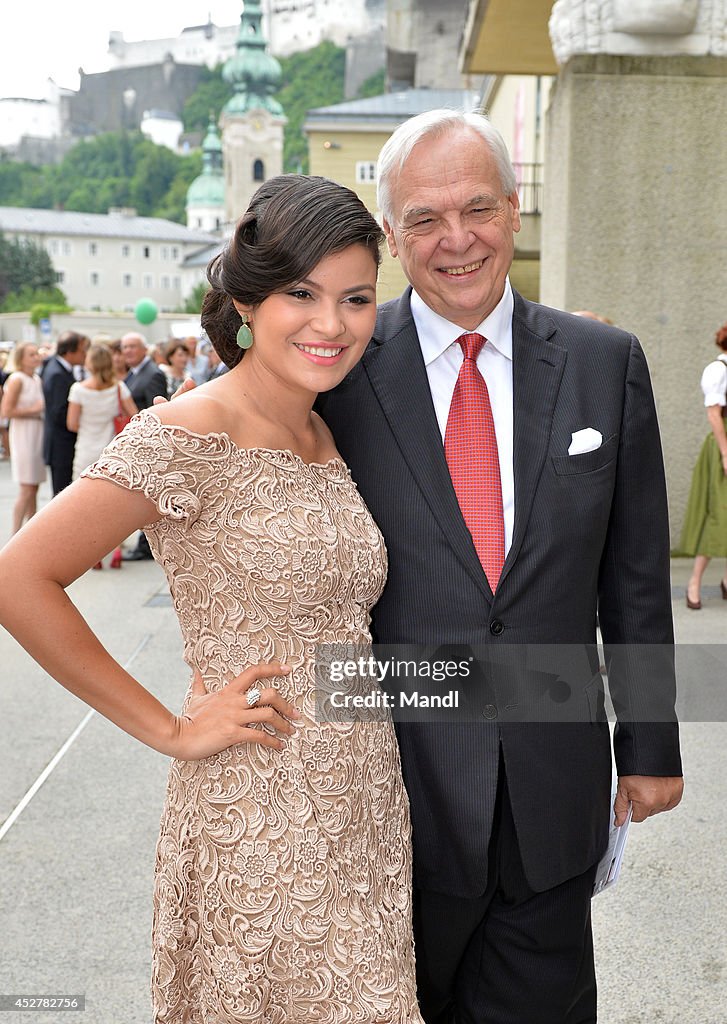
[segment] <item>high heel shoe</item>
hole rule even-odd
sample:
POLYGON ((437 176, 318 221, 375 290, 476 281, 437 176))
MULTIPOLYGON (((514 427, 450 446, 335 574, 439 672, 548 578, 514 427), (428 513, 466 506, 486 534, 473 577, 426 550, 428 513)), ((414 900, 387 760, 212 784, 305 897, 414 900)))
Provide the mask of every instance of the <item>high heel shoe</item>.
POLYGON ((103 565, 102 561, 98 561, 92 568, 94 570, 101 570, 103 569, 103 565))
POLYGON ((120 569, 122 566, 122 551, 121 547, 117 547, 114 551, 111 560, 110 564, 110 568, 115 569, 120 569))
POLYGON ((720 581, 720 586, 722 598, 723 600, 727 600, 727 587, 724 582, 724 580, 720 581))

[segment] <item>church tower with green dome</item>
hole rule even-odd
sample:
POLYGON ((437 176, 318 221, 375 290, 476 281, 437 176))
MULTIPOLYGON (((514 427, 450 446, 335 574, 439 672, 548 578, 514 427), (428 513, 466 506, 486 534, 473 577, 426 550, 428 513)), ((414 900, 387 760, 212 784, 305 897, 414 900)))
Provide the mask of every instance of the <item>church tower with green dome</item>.
POLYGON ((187 228, 212 232, 221 230, 225 221, 225 182, 222 159, 222 145, 215 121, 211 116, 207 133, 202 145, 203 159, 203 172, 189 185, 186 200, 187 228))
POLYGON ((283 131, 286 120, 282 108, 273 95, 280 83, 281 69, 277 60, 266 52, 266 43, 261 28, 262 12, 259 0, 244 0, 235 55, 228 60, 223 69, 223 78, 233 89, 233 95, 223 108, 220 119, 225 180, 225 220, 234 224, 246 209, 252 195, 263 181, 282 173, 283 159, 283 131))

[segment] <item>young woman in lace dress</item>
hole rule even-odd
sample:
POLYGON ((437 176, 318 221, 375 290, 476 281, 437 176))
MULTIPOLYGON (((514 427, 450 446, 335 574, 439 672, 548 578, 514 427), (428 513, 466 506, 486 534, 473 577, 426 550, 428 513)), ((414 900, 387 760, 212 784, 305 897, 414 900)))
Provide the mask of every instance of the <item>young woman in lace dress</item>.
POLYGON ((288 176, 267 181, 255 194, 226 251, 211 264, 203 322, 231 371, 171 403, 141 412, 58 504, 54 502, 0 558, 0 568, 13 602, 0 600, 3 623, 52 675, 130 734, 172 758, 156 861, 153 938, 153 1004, 156 1024, 422 1024, 416 1002, 411 925, 409 814, 391 722, 328 723, 316 721, 314 664, 321 645, 368 643, 369 610, 383 589, 386 567, 384 543, 323 423, 311 409, 318 392, 336 386, 361 357, 373 330, 381 230, 353 192, 324 179, 288 176), (168 578, 193 678, 181 714, 164 708, 107 653, 67 599, 63 589, 131 531, 142 526, 168 578), (71 527, 79 545, 56 545, 53 539, 71 527), (57 636, 74 636, 74 644, 57 644, 57 636))

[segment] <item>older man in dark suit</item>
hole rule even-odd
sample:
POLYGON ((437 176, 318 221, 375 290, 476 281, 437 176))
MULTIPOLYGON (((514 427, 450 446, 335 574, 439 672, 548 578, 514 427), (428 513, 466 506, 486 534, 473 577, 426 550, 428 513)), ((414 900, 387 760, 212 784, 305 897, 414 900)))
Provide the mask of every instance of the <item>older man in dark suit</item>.
POLYGON ((128 372, 125 381, 139 410, 152 406, 155 397, 167 395, 167 381, 163 372, 148 354, 148 346, 144 336, 136 332, 130 332, 121 337, 121 350, 128 367, 128 372))
POLYGON ((590 1024, 597 1018, 589 902, 597 863, 605 849, 610 807, 611 749, 596 651, 597 614, 608 651, 609 685, 620 719, 613 742, 619 785, 615 809, 621 823, 631 802, 635 822, 678 804, 682 790, 673 669, 667 509, 659 433, 646 363, 637 339, 625 332, 526 301, 511 288, 508 277, 520 218, 515 176, 502 138, 482 115, 432 110, 400 126, 380 153, 378 194, 390 251, 400 259, 412 287, 380 310, 375 335, 362 361, 336 389, 320 398, 320 408, 386 541, 390 567, 387 587, 373 613, 372 630, 378 643, 462 645, 491 652, 481 673, 488 693, 472 722, 403 723, 397 728, 413 820, 416 949, 422 1010, 428 1024, 590 1024), (561 718, 523 678, 507 668, 507 647, 515 664, 526 652, 553 645, 587 651, 584 679, 570 679, 568 713, 561 718), (641 644, 654 653, 634 670, 641 644))
MULTIPOLYGON (((121 337, 121 351, 129 369, 125 381, 139 410, 148 408, 153 404, 156 397, 167 397, 167 378, 148 354, 148 346, 144 336, 136 332, 130 332, 121 337)), ((140 531, 136 546, 130 551, 124 552, 123 561, 149 560, 153 558, 148 542, 144 533, 140 531)))
POLYGON ((43 368, 42 377, 45 403, 44 438, 44 460, 51 470, 52 487, 54 496, 71 483, 74 454, 77 434, 68 430, 66 425, 69 391, 84 363, 89 343, 88 337, 74 331, 66 331, 61 334, 57 342, 55 354, 48 359, 43 368))

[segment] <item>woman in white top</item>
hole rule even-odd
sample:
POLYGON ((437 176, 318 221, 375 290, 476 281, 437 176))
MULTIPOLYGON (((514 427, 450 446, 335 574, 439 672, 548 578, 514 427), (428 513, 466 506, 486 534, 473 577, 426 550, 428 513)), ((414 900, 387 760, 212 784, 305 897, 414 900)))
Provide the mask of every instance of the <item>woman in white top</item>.
MULTIPOLYGON (((85 367, 89 375, 85 380, 73 384, 69 393, 67 420, 68 429, 77 433, 73 469, 73 480, 77 479, 86 468, 96 462, 115 434, 114 418, 121 413, 131 417, 139 411, 125 383, 116 379, 110 350, 104 344, 91 344, 86 357, 85 367)), ((120 552, 115 552, 111 563, 114 568, 121 568, 120 552)), ((94 568, 102 568, 100 561, 94 568)))
POLYGON ((138 410, 125 383, 116 381, 111 354, 104 344, 95 344, 90 346, 86 359, 85 366, 89 376, 81 382, 74 383, 70 389, 67 422, 68 429, 77 433, 73 470, 73 479, 77 479, 83 470, 95 462, 114 436, 114 418, 121 412, 128 416, 134 415, 138 410))
MULTIPOLYGON (((686 595, 687 607, 694 610, 701 609, 701 583, 704 572, 712 557, 727 556, 727 435, 724 418, 727 406, 727 323, 716 332, 715 341, 721 354, 703 370, 701 381, 708 421, 711 429, 704 442, 693 473, 690 492, 680 546, 683 552, 696 556, 686 595)), ((720 586, 722 598, 727 600, 727 566, 720 586)))
POLYGON ((45 406, 41 379, 37 372, 41 359, 37 346, 29 342, 18 344, 14 352, 13 363, 16 369, 9 377, 4 386, 0 415, 9 420, 9 437, 13 480, 19 485, 19 493, 14 506, 12 532, 17 533, 25 521, 31 518, 36 512, 38 487, 46 478, 46 468, 43 458, 43 421, 45 406))

